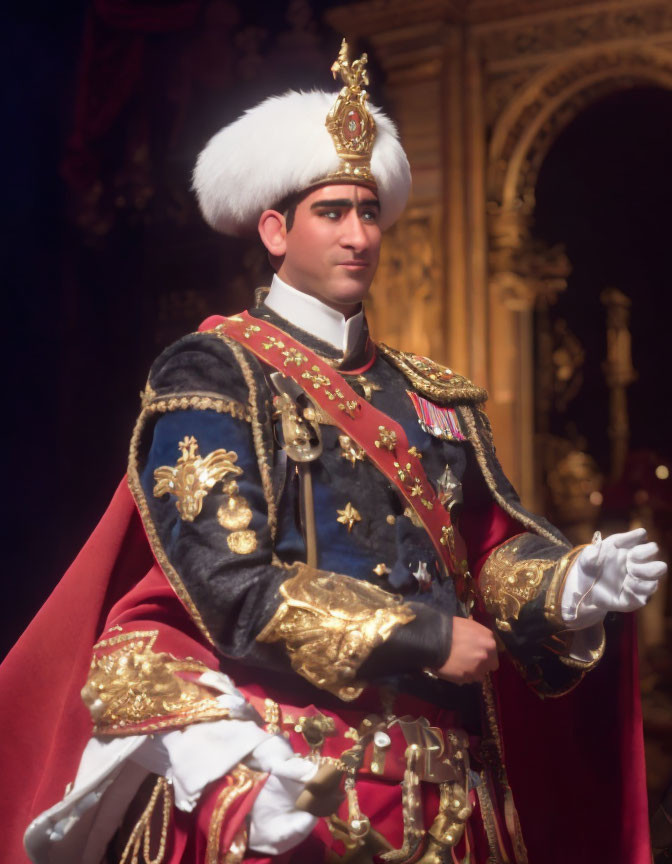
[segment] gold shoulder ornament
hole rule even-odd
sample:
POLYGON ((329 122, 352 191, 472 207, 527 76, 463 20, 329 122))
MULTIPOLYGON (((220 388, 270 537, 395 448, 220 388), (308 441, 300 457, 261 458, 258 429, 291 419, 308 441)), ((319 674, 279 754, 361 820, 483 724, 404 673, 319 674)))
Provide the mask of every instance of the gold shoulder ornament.
POLYGON ((396 350, 382 343, 378 343, 379 352, 407 378, 416 391, 437 404, 480 403, 487 401, 488 394, 486 390, 475 385, 468 379, 426 357, 396 350))

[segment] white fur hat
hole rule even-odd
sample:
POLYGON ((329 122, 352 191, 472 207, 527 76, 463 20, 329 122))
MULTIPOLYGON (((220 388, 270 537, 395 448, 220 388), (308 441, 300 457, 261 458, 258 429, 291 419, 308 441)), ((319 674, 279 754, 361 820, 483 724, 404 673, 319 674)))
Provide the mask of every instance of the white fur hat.
MULTIPOLYGON (((214 229, 224 234, 239 235, 255 231, 261 212, 277 205, 289 196, 330 180, 328 176, 338 172, 341 162, 325 120, 338 95, 321 91, 303 92, 290 91, 283 95, 268 98, 214 135, 200 154, 193 174, 193 184, 203 216, 214 229)), ((379 108, 368 105, 375 120, 376 130, 370 165, 381 207, 380 225, 384 229, 393 224, 403 211, 409 195, 411 182, 410 168, 393 123, 379 108)), ((364 182, 355 178, 340 182, 364 182)))

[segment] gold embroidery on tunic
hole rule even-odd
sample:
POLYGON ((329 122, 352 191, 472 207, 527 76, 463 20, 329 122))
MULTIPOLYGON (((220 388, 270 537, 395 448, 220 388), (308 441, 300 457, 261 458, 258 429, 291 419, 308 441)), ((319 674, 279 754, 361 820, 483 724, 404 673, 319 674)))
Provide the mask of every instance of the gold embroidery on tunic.
POLYGON ((204 674, 209 668, 195 660, 178 660, 168 653, 154 653, 153 648, 158 635, 158 630, 125 633, 103 641, 94 646, 94 654, 86 684, 82 690, 82 699, 93 717, 95 734, 136 734, 139 725, 144 732, 206 720, 220 719, 229 716, 228 710, 220 706, 209 689, 181 676, 185 673, 204 674))
POLYGON ((374 441, 376 447, 386 449, 392 452, 395 448, 397 443, 397 436, 396 431, 387 429, 384 425, 378 426, 379 438, 374 441))
POLYGON ((258 544, 256 534, 253 530, 241 530, 232 532, 227 538, 227 544, 230 550, 236 554, 243 555, 250 554, 256 550, 258 544))
MULTIPOLYGON (((168 580, 208 643, 214 646, 214 640, 177 571, 166 554, 153 521, 139 474, 139 455, 141 438, 149 418, 156 414, 180 410, 211 410, 217 413, 227 413, 235 418, 250 422, 254 446, 267 508, 270 537, 273 543, 277 526, 277 509, 274 497, 270 463, 270 446, 265 444, 258 391, 252 370, 243 350, 235 341, 214 330, 213 334, 224 342, 230 349, 248 388, 249 404, 245 405, 215 393, 199 392, 188 394, 170 394, 157 399, 150 385, 146 389, 146 398, 133 430, 129 452, 128 473, 129 488, 138 507, 152 550, 168 580)), ((272 563, 277 566, 283 566, 273 551, 272 563)))
POLYGON ((338 516, 336 521, 346 526, 349 534, 351 532, 353 527, 356 523, 361 521, 361 515, 353 505, 349 501, 344 508, 337 510, 338 516))
POLYGON ((253 513, 246 499, 242 496, 238 494, 238 485, 234 480, 226 485, 224 491, 228 496, 227 501, 218 508, 217 514, 217 518, 222 527, 232 531, 237 531, 247 528, 253 517, 253 513))
POLYGON ((411 521, 414 526, 420 528, 424 527, 422 522, 415 511, 415 510, 408 506, 404 510, 403 515, 411 521))
POLYGON ((365 685, 355 680, 357 671, 374 648, 388 639, 396 628, 414 620, 415 614, 395 596, 371 584, 342 575, 316 570, 303 564, 296 564, 296 574, 279 586, 283 601, 271 620, 257 637, 258 641, 268 643, 281 641, 285 643, 293 669, 318 687, 328 690, 346 701, 354 700, 362 691, 365 685))
POLYGON ((475 403, 487 401, 487 392, 462 376, 428 358, 394 349, 380 342, 377 347, 384 357, 402 373, 419 393, 437 403, 444 404, 460 402, 475 403))
POLYGON ((360 447, 347 435, 341 434, 338 439, 342 451, 341 456, 350 462, 353 468, 354 468, 356 461, 364 461, 365 457, 365 451, 360 447))
MULTIPOLYGON (((244 351, 238 343, 222 334, 218 334, 222 340, 228 345, 238 364, 248 389, 249 399, 249 406, 253 440, 268 514, 267 519, 271 542, 273 543, 277 528, 277 508, 274 496, 271 466, 272 453, 265 443, 260 411, 258 390, 250 364, 244 351)), ((279 563, 274 554, 273 564, 279 563)))
POLYGON ((141 394, 141 402, 142 408, 151 414, 156 413, 167 413, 180 410, 211 410, 217 413, 226 413, 237 419, 249 422, 250 418, 249 408, 233 399, 222 398, 219 394, 211 393, 170 394, 159 397, 148 383, 145 389, 141 394))
POLYGON ((192 522, 201 512, 204 498, 212 488, 229 474, 240 475, 243 470, 234 464, 238 457, 235 452, 218 449, 203 457, 198 454, 198 442, 194 436, 188 436, 178 445, 182 453, 175 467, 162 466, 154 470, 155 485, 152 493, 157 498, 169 493, 177 496, 176 507, 183 521, 192 522))
MULTIPOLYGON (((361 386, 365 398, 368 402, 372 402, 372 393, 381 391, 383 387, 369 380, 363 375, 361 374, 354 377, 353 381, 361 386)), ((348 376, 348 372, 343 372, 343 376, 348 376)))
POLYGON ((517 620, 523 606, 536 598, 540 592, 545 574, 556 567, 558 561, 539 559, 519 559, 518 553, 517 537, 513 540, 499 547, 489 556, 482 569, 480 577, 480 586, 486 610, 497 619, 498 624, 512 619, 517 620))

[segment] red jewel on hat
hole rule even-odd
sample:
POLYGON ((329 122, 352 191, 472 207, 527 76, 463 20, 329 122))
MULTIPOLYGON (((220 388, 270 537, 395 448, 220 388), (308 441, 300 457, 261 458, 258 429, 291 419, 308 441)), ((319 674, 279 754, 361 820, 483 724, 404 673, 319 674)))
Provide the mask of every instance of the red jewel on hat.
POLYGON ((348 140, 353 140, 359 138, 362 133, 362 119, 360 114, 357 110, 353 109, 346 114, 343 126, 343 135, 348 140))

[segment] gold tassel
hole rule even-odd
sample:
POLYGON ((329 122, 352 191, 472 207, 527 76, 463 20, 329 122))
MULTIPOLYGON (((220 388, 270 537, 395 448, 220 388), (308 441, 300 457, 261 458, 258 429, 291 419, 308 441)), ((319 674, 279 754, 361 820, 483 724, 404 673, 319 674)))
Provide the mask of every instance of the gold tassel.
POLYGON ((141 845, 144 864, 162 864, 166 852, 168 828, 171 815, 173 802, 172 789, 165 777, 158 777, 148 803, 133 829, 122 854, 119 864, 139 864, 139 857, 141 845), (155 857, 151 858, 151 824, 155 809, 160 795, 163 795, 163 805, 162 822, 159 846, 155 857))

